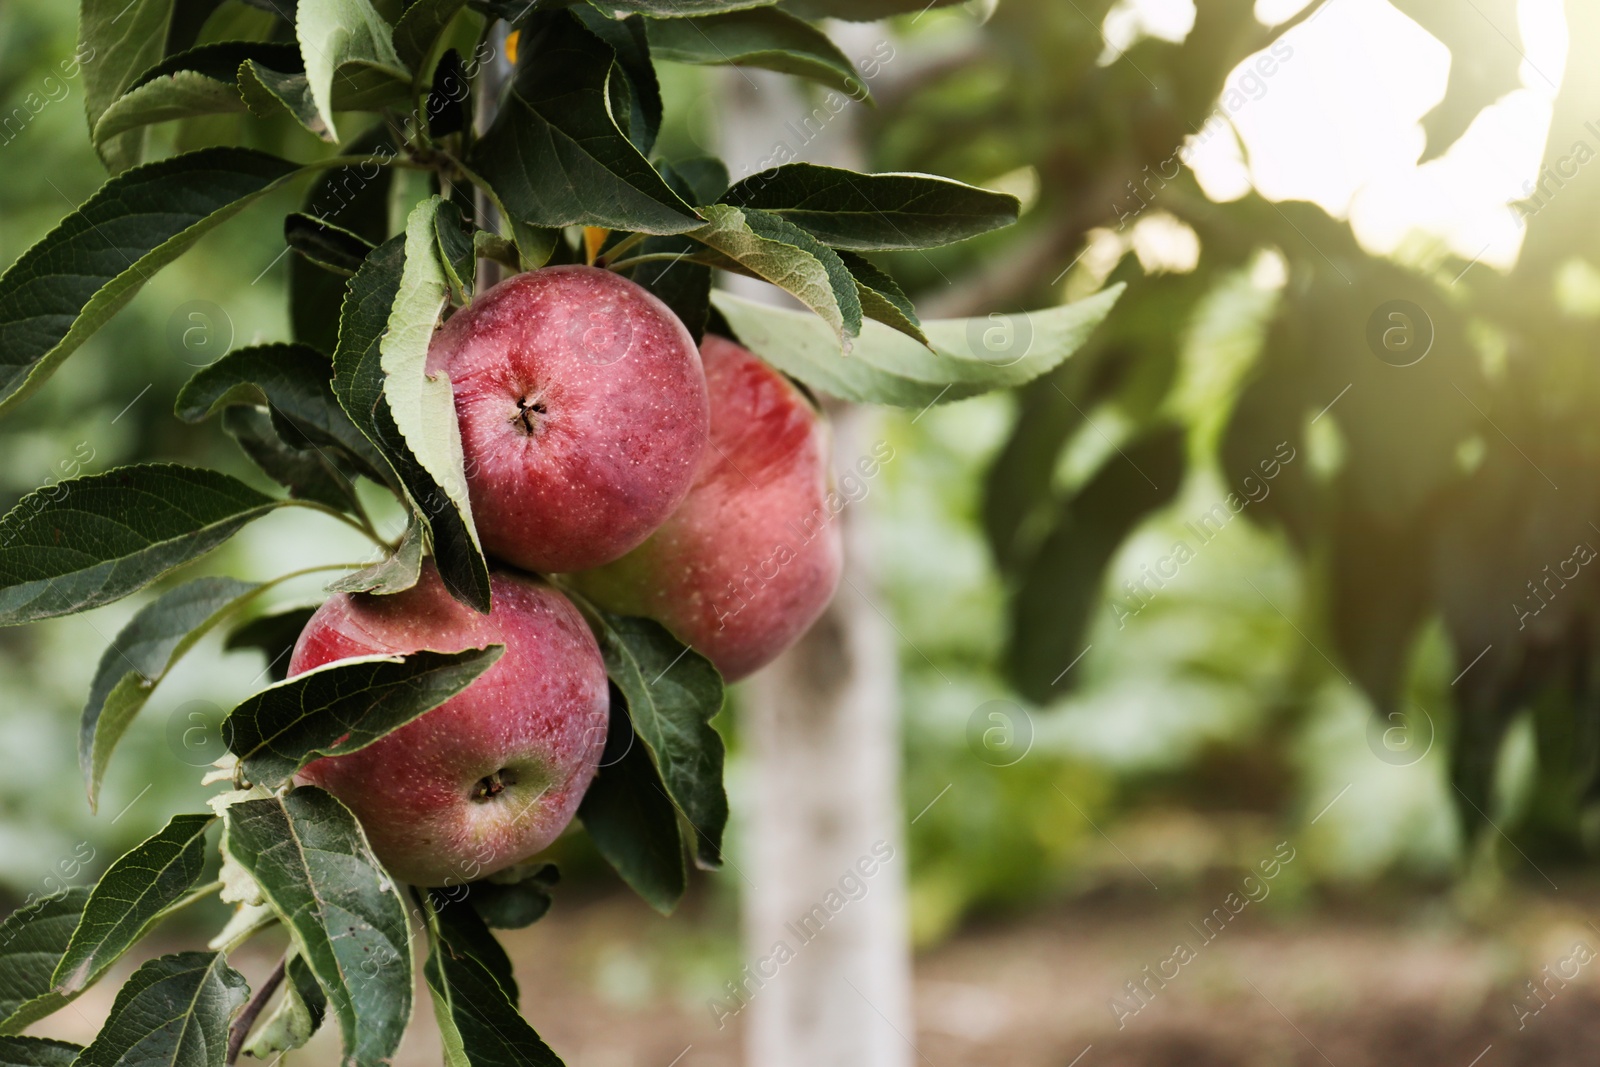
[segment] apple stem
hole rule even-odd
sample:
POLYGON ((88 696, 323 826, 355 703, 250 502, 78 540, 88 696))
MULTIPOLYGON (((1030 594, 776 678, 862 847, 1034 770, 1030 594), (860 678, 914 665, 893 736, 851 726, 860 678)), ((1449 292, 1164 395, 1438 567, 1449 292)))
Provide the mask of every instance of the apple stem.
POLYGON ((284 980, 286 973, 287 954, 282 957, 231 1027, 225 1061, 229 1067, 236 1064, 247 1036, 266 1004, 284 980))

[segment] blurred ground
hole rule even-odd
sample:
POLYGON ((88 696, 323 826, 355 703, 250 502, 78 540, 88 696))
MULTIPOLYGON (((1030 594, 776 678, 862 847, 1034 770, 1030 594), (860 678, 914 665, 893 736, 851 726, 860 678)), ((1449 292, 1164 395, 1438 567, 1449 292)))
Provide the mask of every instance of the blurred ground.
MULTIPOLYGON (((971 927, 917 961, 915 1062, 933 1067, 1132 1067, 1440 1065, 1444 1067, 1559 1067, 1594 1064, 1600 1041, 1594 1022, 1600 1009, 1600 934, 1583 916, 1600 904, 1600 894, 1568 889, 1552 897, 1501 901, 1475 925, 1460 920, 1460 899, 1325 905, 1287 919, 1247 907, 1207 944, 1192 929, 1225 894, 1116 896, 971 927), (1199 947, 1194 958, 1119 1026, 1108 1004, 1115 995, 1134 1006, 1123 986, 1170 956, 1178 939, 1199 947), (1544 1007, 1523 983, 1541 981, 1544 1007)), ((706 1003, 709 981, 683 977, 685 960, 705 954, 685 940, 684 919, 662 920, 625 895, 559 901, 551 919, 506 938, 516 960, 525 1014, 571 1067, 739 1067, 738 1023, 718 1031, 706 1003)), ((34 1031, 84 1039, 109 1007, 115 985, 131 968, 125 963, 106 985, 34 1031)), ((441 1062, 425 992, 418 990, 420 1011, 395 1067, 421 1067, 441 1062)), ((311 1046, 284 1065, 336 1063, 337 1036, 326 1028, 311 1046)), ((264 974, 277 947, 267 941, 239 961, 253 980, 264 974)))

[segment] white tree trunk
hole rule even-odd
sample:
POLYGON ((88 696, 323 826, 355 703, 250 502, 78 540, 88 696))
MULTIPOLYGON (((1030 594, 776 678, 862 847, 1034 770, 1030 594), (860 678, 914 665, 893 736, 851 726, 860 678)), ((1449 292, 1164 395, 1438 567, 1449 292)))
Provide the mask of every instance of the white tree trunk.
MULTIPOLYGON (((846 541, 845 581, 822 619, 796 647, 751 679, 742 708, 750 761, 751 808, 747 825, 747 876, 757 887, 744 895, 744 938, 749 961, 773 957, 780 942, 795 952, 752 997, 746 1012, 746 1062, 753 1067, 907 1067, 913 1058, 905 851, 899 793, 900 745, 895 634, 869 598, 873 596, 870 495, 840 514, 846 541)), ((839 410, 834 420, 837 466, 842 470, 872 451, 877 413, 860 408, 839 410)))
MULTIPOLYGON (((913 1061, 910 948, 900 784, 899 692, 894 631, 870 598, 876 597, 870 532, 873 495, 841 512, 846 548, 845 580, 823 618, 796 647, 751 679, 740 703, 748 752, 745 828, 746 880, 743 923, 746 961, 759 978, 741 1015, 749 1067, 907 1067, 913 1061)), ((735 177, 798 158, 843 165, 860 165, 848 111, 822 121, 782 77, 737 70, 723 78, 722 151, 735 177)), ((832 410, 836 470, 841 473, 872 452, 880 420, 874 411, 837 404, 832 410)), ((760 286, 740 290, 751 297, 775 292, 760 286)))

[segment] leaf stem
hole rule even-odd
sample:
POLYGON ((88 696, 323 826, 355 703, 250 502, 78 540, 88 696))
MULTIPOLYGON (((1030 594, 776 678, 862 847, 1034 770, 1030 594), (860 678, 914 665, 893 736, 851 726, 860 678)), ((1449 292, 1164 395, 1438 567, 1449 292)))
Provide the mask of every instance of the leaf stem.
POLYGON ((614 259, 637 246, 647 239, 649 235, 642 233, 635 233, 626 238, 609 250, 603 250, 596 266, 609 266, 614 259))
POLYGON ((324 513, 353 528, 381 547, 392 551, 395 546, 386 541, 377 533, 370 520, 363 514, 361 521, 325 504, 311 500, 291 498, 285 502, 290 506, 297 506, 324 513))
POLYGON ((701 260, 696 256, 687 255, 683 253, 674 253, 661 252, 642 254, 616 262, 607 264, 609 270, 621 272, 642 264, 651 262, 674 261, 683 261, 710 266, 712 265, 701 260))
POLYGON ((287 953, 279 961, 230 1028, 225 1064, 230 1065, 236 1064, 246 1038, 266 1004, 284 981, 286 975, 287 953))

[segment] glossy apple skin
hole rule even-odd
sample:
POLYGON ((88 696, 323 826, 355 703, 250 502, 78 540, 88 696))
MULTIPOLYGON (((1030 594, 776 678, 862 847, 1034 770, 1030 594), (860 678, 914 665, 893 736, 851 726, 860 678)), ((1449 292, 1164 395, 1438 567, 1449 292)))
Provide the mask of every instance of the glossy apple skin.
POLYGON ((686 502, 641 547, 609 566, 571 576, 576 587, 608 610, 654 618, 715 664, 728 681, 742 679, 786 650, 817 620, 836 590, 842 567, 842 538, 835 510, 828 507, 831 434, 808 398, 776 371, 740 345, 708 334, 701 350, 711 397, 711 439, 686 502))
POLYGON ((612 561, 638 545, 673 512, 690 488, 707 438, 708 402, 700 357, 683 323, 651 293, 614 272, 583 266, 558 266, 521 274, 497 284, 449 319, 430 344, 428 373, 446 373, 452 381, 475 523, 486 551, 522 569, 543 573, 584 569, 612 561))
POLYGON ((336 595, 314 612, 291 654, 290 676, 345 658, 426 650, 455 651, 497 643, 506 645, 502 657, 462 693, 357 753, 317 760, 301 771, 300 781, 327 789, 355 812, 376 853, 396 879, 430 887, 468 882, 527 859, 549 845, 569 823, 596 770, 604 744, 608 709, 607 676, 596 640, 570 599, 541 581, 495 572, 491 577, 493 609, 486 617, 452 599, 429 561, 418 586, 394 596, 336 595), (503 789, 489 796, 483 781, 508 767, 515 779, 502 775, 503 789))

